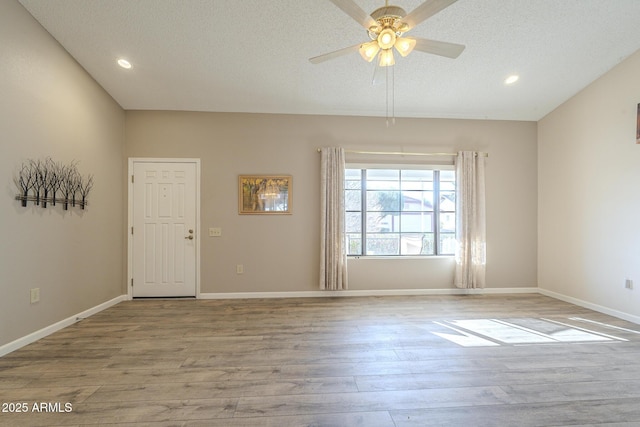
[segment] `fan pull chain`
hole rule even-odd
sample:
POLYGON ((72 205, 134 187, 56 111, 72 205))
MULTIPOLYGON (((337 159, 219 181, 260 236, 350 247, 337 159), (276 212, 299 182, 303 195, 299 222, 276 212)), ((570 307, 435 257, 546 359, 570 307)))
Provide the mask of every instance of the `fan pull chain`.
POLYGON ((389 127, 390 109, 391 111, 391 124, 395 126, 395 88, 394 67, 390 66, 391 67, 385 67, 386 71, 386 126, 389 127), (389 75, 391 72, 391 83, 389 80, 389 75))
POLYGON ((391 81, 391 89, 392 119, 392 124, 395 125, 395 71, 394 73, 395 67, 390 67, 392 68, 391 72, 392 76, 391 81))
POLYGON ((386 104, 386 123, 387 129, 389 126, 389 67, 385 67, 385 80, 386 104))

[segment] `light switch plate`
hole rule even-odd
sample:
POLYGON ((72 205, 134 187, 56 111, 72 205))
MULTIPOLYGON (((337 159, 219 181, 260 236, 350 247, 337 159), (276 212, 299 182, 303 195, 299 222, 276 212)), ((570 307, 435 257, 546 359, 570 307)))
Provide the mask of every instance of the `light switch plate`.
POLYGON ((32 288, 34 289, 30 289, 30 299, 31 305, 40 301, 40 288, 32 288))
POLYGON ((220 237, 222 234, 222 230, 223 229, 215 227, 217 228, 209 228, 209 236, 212 237, 220 237))

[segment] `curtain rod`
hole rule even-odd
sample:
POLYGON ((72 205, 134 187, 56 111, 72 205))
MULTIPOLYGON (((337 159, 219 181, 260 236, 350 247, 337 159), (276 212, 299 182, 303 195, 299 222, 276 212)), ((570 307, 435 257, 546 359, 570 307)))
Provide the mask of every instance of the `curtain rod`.
MULTIPOLYGON (((457 156, 457 153, 443 153, 445 152, 437 153, 425 153, 403 152, 385 152, 367 151, 349 150, 345 150, 345 153, 354 154, 380 155, 393 155, 416 156, 457 156)), ((489 153, 477 153, 477 154, 485 157, 489 157, 489 153)), ((318 147, 317 151, 319 152, 322 150, 318 147)))

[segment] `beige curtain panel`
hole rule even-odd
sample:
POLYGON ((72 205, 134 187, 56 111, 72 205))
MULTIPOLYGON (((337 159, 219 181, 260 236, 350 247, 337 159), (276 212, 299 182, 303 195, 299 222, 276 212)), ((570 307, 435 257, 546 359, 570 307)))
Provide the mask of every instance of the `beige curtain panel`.
POLYGON ((456 159, 456 212, 457 218, 456 231, 457 247, 455 257, 456 265, 454 279, 455 286, 459 288, 485 288, 486 248, 485 185, 484 171, 485 156, 480 153, 465 151, 460 151, 456 159))
POLYGON ((347 290, 347 268, 344 232, 345 228, 344 205, 344 184, 345 154, 343 149, 339 147, 325 147, 320 150, 321 156, 321 251, 320 274, 320 289, 327 290, 347 290))

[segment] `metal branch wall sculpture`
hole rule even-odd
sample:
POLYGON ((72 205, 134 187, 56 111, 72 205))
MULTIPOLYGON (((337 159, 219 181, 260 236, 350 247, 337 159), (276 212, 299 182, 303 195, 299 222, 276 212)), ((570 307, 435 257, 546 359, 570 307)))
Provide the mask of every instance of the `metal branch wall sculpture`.
POLYGON ((16 200, 20 200, 23 207, 26 207, 29 201, 44 208, 50 203, 54 206, 58 203, 62 204, 64 210, 68 210, 69 204, 73 207, 77 205, 84 210, 88 203, 88 195, 94 184, 94 175, 82 176, 77 169, 77 161, 67 165, 53 161, 50 157, 44 160, 30 160, 22 164, 14 179, 20 194, 16 196, 16 200))

